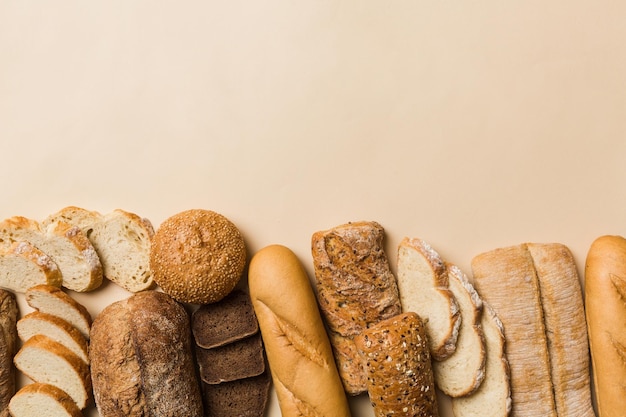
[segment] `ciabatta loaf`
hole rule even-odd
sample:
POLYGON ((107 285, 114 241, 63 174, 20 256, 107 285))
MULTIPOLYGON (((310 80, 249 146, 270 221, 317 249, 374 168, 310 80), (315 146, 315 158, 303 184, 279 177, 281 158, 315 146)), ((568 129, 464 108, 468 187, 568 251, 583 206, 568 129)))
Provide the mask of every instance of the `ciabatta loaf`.
POLYGON ((42 383, 29 383, 20 389, 10 401, 9 408, 12 417, 31 417, 35 416, 58 417, 82 417, 83 415, 81 411, 70 396, 62 390, 53 385, 42 383))
POLYGON ((342 225, 326 230, 314 233, 312 237, 312 253, 316 281, 318 301, 324 318, 328 326, 330 339, 345 389, 352 396, 366 391, 367 382, 364 370, 353 341, 354 337, 373 324, 401 313, 401 307, 396 279, 392 272, 383 246, 384 228, 376 222, 361 221, 342 225))
POLYGON ((0 288, 0 416, 4 417, 8 415, 6 412, 10 400, 16 390, 15 371, 13 363, 13 357, 17 349, 18 343, 18 337, 16 329, 16 324, 19 314, 17 302, 14 293, 0 288))
POLYGON ((43 335, 35 335, 26 341, 14 357, 15 366, 33 381, 53 385, 67 393, 81 410, 89 405, 92 398, 92 387, 89 369, 88 365, 65 346, 43 335))
POLYGON ((54 286, 62 286, 62 278, 59 270, 55 262, 46 254, 27 242, 21 242, 15 242, 8 248, 0 249, 0 287, 6 288, 19 293, 23 293, 30 287, 40 284, 46 284, 54 286))
POLYGON ((20 216, 15 216, 0 222, 0 246, 7 248, 16 242, 28 242, 49 256, 57 265, 63 280, 62 284, 65 288, 80 292, 84 292, 94 290, 100 286, 103 278, 102 267, 100 260, 93 246, 85 234, 78 228, 63 222, 58 222, 44 227, 37 221, 20 216))
POLYGON ((456 397, 469 395, 480 386, 485 376, 486 347, 481 322, 483 310, 483 302, 466 275, 457 265, 447 264, 446 268, 449 279, 449 287, 459 306, 461 326, 459 330, 456 349, 452 355, 442 361, 434 361, 433 366, 436 384, 447 396, 456 397))
POLYGON ((43 224, 67 223, 80 228, 88 238, 98 254, 105 277, 131 292, 137 292, 150 288, 153 283, 152 274, 149 263, 151 241, 154 234, 154 228, 149 220, 138 215, 121 209, 117 209, 103 215, 98 212, 72 206, 68 206, 53 214, 43 221, 43 224))
POLYGON ((415 311, 425 322, 427 330, 432 357, 436 360, 443 360, 454 353, 461 323, 459 306, 455 297, 449 287, 449 279, 444 260, 428 243, 421 239, 415 238, 404 238, 398 247, 397 262, 397 280, 403 312, 415 311))

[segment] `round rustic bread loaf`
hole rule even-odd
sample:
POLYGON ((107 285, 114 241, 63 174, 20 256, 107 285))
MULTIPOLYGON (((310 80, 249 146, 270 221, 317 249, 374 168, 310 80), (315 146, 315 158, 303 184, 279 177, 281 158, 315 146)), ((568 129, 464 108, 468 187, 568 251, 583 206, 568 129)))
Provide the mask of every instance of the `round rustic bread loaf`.
POLYGON ((233 290, 241 278, 246 261, 246 248, 242 235, 236 226, 224 216, 212 211, 200 209, 193 209, 178 213, 165 220, 156 231, 151 245, 150 264, 155 282, 167 293, 178 301, 196 304, 207 304, 219 301, 233 290))

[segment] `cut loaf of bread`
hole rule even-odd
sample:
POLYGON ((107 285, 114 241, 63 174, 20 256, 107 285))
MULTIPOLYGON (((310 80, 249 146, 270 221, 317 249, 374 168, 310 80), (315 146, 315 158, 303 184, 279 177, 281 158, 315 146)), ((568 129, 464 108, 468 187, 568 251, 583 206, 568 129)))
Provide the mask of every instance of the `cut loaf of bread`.
POLYGON ((20 216, 15 216, 0 222, 0 247, 8 248, 16 242, 28 242, 49 256, 57 265, 62 277, 62 285, 71 290, 82 292, 94 290, 101 285, 103 276, 101 262, 92 244, 81 230, 64 222, 56 222, 45 227, 37 221, 20 216))
POLYGON ((35 416, 58 417, 82 417, 83 415, 71 397, 62 390, 53 385, 42 383, 30 383, 21 388, 10 401, 9 407, 10 415, 14 417, 31 417, 35 416))
POLYGON ((88 238, 95 249, 98 255, 103 268, 103 273, 106 278, 132 292, 137 292, 150 288, 153 282, 149 261, 151 243, 154 233, 154 229, 150 221, 133 213, 119 209, 103 215, 96 211, 92 211, 73 206, 68 206, 51 215, 42 222, 47 225, 62 222, 67 223, 80 228, 88 238))
POLYGON ((29 243, 29 242, 22 241, 12 243, 9 247, 0 249, 0 287, 6 288, 18 293, 23 293, 30 287, 40 284, 46 284, 54 286, 62 286, 62 280, 61 274, 55 262, 46 254, 29 243))
POLYGON ((79 330, 82 335, 88 340, 92 321, 91 315, 85 307, 61 289, 50 285, 38 285, 28 289, 25 294, 26 301, 29 306, 41 312, 56 316, 66 321, 79 330))
POLYGON ((17 323, 17 331, 20 339, 25 342, 32 337, 38 334, 44 335, 62 344, 69 349, 79 357, 87 364, 89 360, 88 355, 88 346, 87 339, 82 335, 78 329, 65 320, 53 315, 38 311, 34 311, 21 318, 17 323))
POLYGON ((444 260, 428 243, 421 239, 415 238, 404 238, 399 244, 397 256, 397 283, 403 312, 415 312, 425 321, 432 358, 438 361, 443 360, 453 354, 456 348, 458 335, 461 322, 459 307, 456 299, 449 287, 449 279, 444 260))
POLYGON ((26 341, 14 357, 15 366, 24 374, 35 382, 53 385, 67 393, 81 410, 89 405, 92 394, 91 378, 88 365, 65 346, 43 335, 35 335, 26 341))
POLYGON ((436 385, 446 394, 452 397, 458 397, 468 395, 477 389, 484 379, 486 354, 484 337, 481 324, 482 308, 482 301, 466 275, 457 265, 447 264, 447 269, 449 280, 449 286, 459 305, 461 316, 461 323, 455 352, 445 360, 432 362, 436 385))

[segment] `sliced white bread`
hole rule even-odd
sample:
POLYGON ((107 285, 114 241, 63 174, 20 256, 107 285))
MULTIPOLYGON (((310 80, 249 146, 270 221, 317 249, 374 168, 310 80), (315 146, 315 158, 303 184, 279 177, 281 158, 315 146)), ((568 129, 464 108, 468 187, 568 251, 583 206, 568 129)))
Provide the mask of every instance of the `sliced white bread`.
POLYGON ((71 397, 62 390, 53 385, 42 383, 30 383, 21 388, 12 398, 9 405, 9 410, 12 417, 31 417, 35 416, 58 417, 83 417, 81 411, 71 397))
POLYGON ((65 346, 43 335, 35 335, 26 341, 14 357, 15 366, 25 375, 35 382, 53 385, 67 393, 80 409, 85 409, 92 399, 92 389, 90 373, 88 365, 65 346))
POLYGON ((461 323, 455 352, 444 361, 433 361, 433 369, 437 386, 443 392, 452 397, 458 397, 468 395, 475 391, 481 384, 485 375, 485 368, 486 354, 484 337, 481 322, 483 305, 481 299, 466 275, 458 266, 447 263, 447 269, 449 280, 449 286, 459 305, 461 316, 461 323))
POLYGON ((84 292, 94 290, 100 286, 103 278, 101 262, 93 246, 85 234, 78 228, 63 222, 57 222, 44 227, 37 221, 20 216, 15 216, 0 222, 0 246, 9 247, 15 242, 28 242, 52 258, 57 265, 61 273, 64 287, 75 291, 84 292))
POLYGON ((0 287, 6 288, 18 293, 23 293, 29 288, 35 285, 42 284, 46 284, 58 287, 62 285, 62 276, 55 262, 46 254, 29 243, 24 241, 20 242, 14 242, 7 248, 0 249, 0 287))
POLYGON ((150 288, 154 282, 149 264, 149 257, 152 238, 154 234, 154 229, 150 221, 130 212, 118 209, 104 215, 97 212, 73 206, 68 206, 51 215, 42 222, 46 224, 52 224, 59 221, 68 223, 81 228, 93 245, 101 261, 105 277, 131 292, 138 292, 150 288))
POLYGON ((397 283, 403 312, 416 312, 426 323, 432 359, 439 361, 444 360, 455 352, 460 324, 461 324, 459 306, 453 294, 449 288, 449 280, 444 260, 431 246, 422 239, 414 238, 404 238, 399 245, 397 257, 397 283))
POLYGON ((17 330, 20 340, 25 342, 32 337, 38 334, 44 335, 64 345, 84 361, 89 364, 87 339, 82 335, 78 329, 65 320, 53 315, 38 311, 34 311, 22 317, 17 323, 17 330))
POLYGON ((483 330, 486 350, 485 376, 480 386, 470 395, 452 398, 451 405, 454 416, 459 417, 506 417, 510 415, 512 406, 510 380, 510 371, 505 350, 505 339, 503 325, 491 307, 483 302, 483 313, 481 317, 481 325, 483 330))
POLYGON ((38 285, 28 289, 25 294, 26 301, 29 306, 41 312, 56 316, 66 321, 79 330, 82 335, 88 340, 92 321, 91 315, 85 307, 61 289, 50 285, 38 285))

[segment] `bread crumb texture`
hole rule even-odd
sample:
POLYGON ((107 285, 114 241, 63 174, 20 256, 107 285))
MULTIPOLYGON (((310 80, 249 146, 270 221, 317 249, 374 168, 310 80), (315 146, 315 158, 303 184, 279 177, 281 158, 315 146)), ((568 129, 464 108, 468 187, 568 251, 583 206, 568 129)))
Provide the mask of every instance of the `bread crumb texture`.
POLYGON ((221 214, 209 210, 193 209, 178 213, 165 220, 156 231, 151 247, 150 266, 153 272, 155 281, 164 291, 178 301, 195 304, 209 304, 221 300, 233 290, 241 278, 247 258, 245 243, 239 229, 229 220, 221 214))

